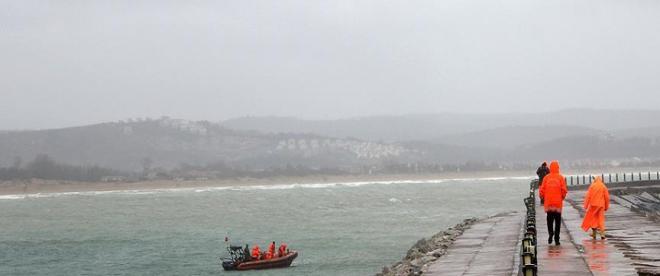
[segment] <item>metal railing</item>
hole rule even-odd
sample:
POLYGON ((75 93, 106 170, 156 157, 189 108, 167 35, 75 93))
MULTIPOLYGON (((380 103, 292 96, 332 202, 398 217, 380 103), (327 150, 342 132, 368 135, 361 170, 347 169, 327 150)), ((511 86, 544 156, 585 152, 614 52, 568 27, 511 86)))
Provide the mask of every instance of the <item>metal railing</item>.
POLYGON ((599 175, 597 174, 573 175, 565 176, 565 179, 568 186, 589 185, 592 183, 596 176, 600 176, 606 184, 609 183, 624 183, 628 182, 651 181, 660 181, 660 171, 653 172, 649 171, 645 172, 613 173, 603 174, 605 173, 599 175))
POLYGON ((522 275, 527 276, 536 276, 538 267, 537 254, 537 231, 536 231, 535 188, 537 186, 538 180, 533 180, 530 184, 530 191, 529 196, 523 200, 526 207, 525 230, 521 245, 521 263, 520 261, 522 275))

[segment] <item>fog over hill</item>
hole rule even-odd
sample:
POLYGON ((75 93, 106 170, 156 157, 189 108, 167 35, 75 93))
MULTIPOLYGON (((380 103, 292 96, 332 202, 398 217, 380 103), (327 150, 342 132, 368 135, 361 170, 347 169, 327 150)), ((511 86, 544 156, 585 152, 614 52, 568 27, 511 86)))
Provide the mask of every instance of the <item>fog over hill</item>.
POLYGON ((0 168, 28 162, 40 155, 47 155, 56 161, 74 165, 94 165, 127 171, 143 171, 156 168, 164 170, 205 167, 220 171, 225 170, 260 171, 296 167, 312 169, 363 173, 374 168, 399 171, 415 164, 441 170, 446 166, 477 164, 476 168, 492 167, 499 168, 523 164, 533 164, 544 159, 560 159, 569 161, 592 160, 657 160, 660 155, 660 127, 653 126, 657 111, 568 111, 539 114, 462 115, 455 114, 395 116, 322 121, 315 121, 281 118, 244 118, 217 123, 164 118, 153 120, 131 120, 52 130, 14 131, 0 132, 0 168), (601 123, 610 120, 612 125, 601 123), (632 127, 616 129, 621 126, 632 127))
POLYGON ((231 130, 210 122, 163 118, 158 120, 149 120, 105 123, 87 126, 49 130, 27 131, 16 131, 0 133, 0 164, 7 166, 19 160, 28 161, 39 155, 45 154, 58 161, 73 164, 90 164, 131 171, 140 170, 146 167, 159 167, 167 169, 183 166, 229 166, 256 170, 273 167, 303 164, 310 167, 350 167, 392 157, 402 157, 407 152, 401 146, 349 139, 332 139, 310 134, 264 134, 253 131, 231 130))
POLYGON ((499 149, 513 149, 518 147, 552 141, 559 138, 575 136, 598 136, 607 135, 606 131, 584 127, 559 125, 544 125, 540 126, 513 126, 503 127, 459 134, 448 135, 437 139, 440 143, 472 147, 481 147, 499 149))
MULTIPOLYGON (((446 139, 453 140, 451 136, 458 137, 463 134, 506 127, 528 127, 567 126, 564 130, 558 128, 546 130, 570 133, 572 131, 580 132, 580 128, 584 128, 585 133, 574 133, 580 135, 591 134, 599 130, 611 132, 622 129, 639 128, 646 128, 650 130, 659 126, 660 110, 620 110, 569 109, 554 112, 538 113, 467 114, 449 113, 418 115, 388 116, 379 116, 355 118, 336 120, 305 120, 281 117, 246 117, 222 121, 223 126, 235 129, 247 129, 275 133, 287 132, 300 133, 313 133, 321 135, 336 137, 354 137, 367 140, 401 141, 412 140, 442 141, 446 139)), ((660 132, 646 132, 646 136, 660 134, 660 132)), ((519 133, 511 133, 512 138, 519 133)), ((549 133, 549 138, 557 135, 549 133)), ((536 142, 530 139, 529 143, 536 142)))

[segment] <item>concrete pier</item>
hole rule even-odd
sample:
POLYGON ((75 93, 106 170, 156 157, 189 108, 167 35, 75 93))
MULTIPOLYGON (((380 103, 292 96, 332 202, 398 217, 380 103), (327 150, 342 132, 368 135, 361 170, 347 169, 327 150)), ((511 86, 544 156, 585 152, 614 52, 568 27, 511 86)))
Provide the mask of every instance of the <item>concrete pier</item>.
MULTIPOLYGON (((567 197, 562 214, 561 246, 548 244, 546 217, 542 206, 537 206, 536 213, 538 260, 538 275, 660 275, 660 223, 619 203, 622 199, 613 194, 610 210, 606 214, 607 240, 594 240, 580 228, 583 213, 582 206, 585 191, 584 187, 572 187, 567 197)), ((487 219, 475 224, 454 242, 445 255, 429 265, 424 271, 424 275, 519 275, 518 263, 520 241, 524 214, 512 213, 487 219)), ((658 188, 657 183, 641 183, 635 189, 658 188)), ((627 183, 626 187, 614 185, 610 190, 629 189, 631 185, 627 183)))
POLYGON ((449 249, 445 255, 429 266, 424 275, 436 275, 440 276, 459 275, 511 275, 515 267, 517 245, 519 240, 522 221, 520 213, 511 213, 493 217, 482 221, 474 225, 460 236, 449 249))
MULTIPOLYGON (((569 233, 571 229, 566 224, 562 224, 560 235, 560 245, 549 244, 546 217, 544 209, 542 205, 537 205, 536 209, 538 244, 538 275, 573 275, 577 276, 582 275, 592 275, 585 261, 582 257, 581 252, 572 239, 569 233)), ((571 209, 570 205, 566 204, 565 209, 571 209)))
MULTIPOLYGON (((584 258, 594 275, 637 275, 637 273, 645 275, 660 275, 660 223, 654 221, 615 202, 611 203, 610 209, 606 214, 607 240, 594 240, 580 228, 582 220, 582 210, 584 191, 577 191, 572 193, 567 197, 567 201, 572 204, 574 208, 568 208, 563 215, 564 223, 570 231, 577 245, 582 247, 585 251, 584 258)), ((617 196, 612 196, 613 202, 617 196)))

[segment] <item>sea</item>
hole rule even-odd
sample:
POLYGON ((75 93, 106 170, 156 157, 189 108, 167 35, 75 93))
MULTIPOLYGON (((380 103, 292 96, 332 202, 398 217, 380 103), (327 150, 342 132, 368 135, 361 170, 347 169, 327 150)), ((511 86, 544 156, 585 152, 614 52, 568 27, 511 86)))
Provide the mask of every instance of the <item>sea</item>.
POLYGON ((249 186, 233 186, 204 188, 39 194, 24 196, 0 195, 0 275, 319 275, 374 275, 385 266, 400 260, 417 240, 428 237, 471 217, 484 217, 503 212, 523 210, 523 197, 528 193, 530 177, 495 177, 417 181, 367 182, 249 186), (222 270, 219 260, 227 255, 225 237, 234 245, 257 244, 263 249, 271 242, 285 242, 300 254, 291 268, 240 272, 227 272, 222 270))

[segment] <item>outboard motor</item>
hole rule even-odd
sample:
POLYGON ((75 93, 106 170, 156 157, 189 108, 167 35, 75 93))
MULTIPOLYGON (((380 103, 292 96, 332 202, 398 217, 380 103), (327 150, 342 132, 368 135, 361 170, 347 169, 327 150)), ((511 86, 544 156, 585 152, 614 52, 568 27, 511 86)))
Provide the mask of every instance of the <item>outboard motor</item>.
POLYGON ((228 270, 226 271, 235 270, 236 268, 237 263, 234 261, 230 259, 223 259, 222 261, 222 265, 223 269, 228 270))

